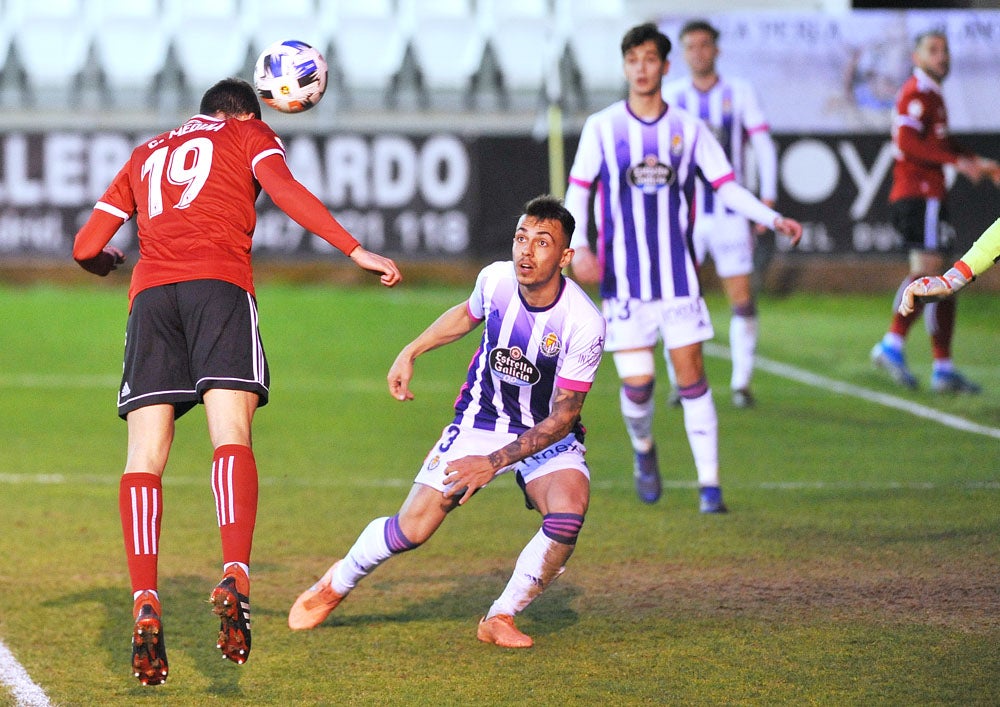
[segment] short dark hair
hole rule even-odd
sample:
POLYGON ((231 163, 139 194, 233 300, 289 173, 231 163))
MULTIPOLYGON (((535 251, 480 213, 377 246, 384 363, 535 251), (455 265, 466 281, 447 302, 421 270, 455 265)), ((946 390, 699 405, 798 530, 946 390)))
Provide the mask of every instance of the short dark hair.
POLYGON ((938 38, 944 40, 947 44, 948 38, 944 30, 940 29, 930 29, 920 33, 915 37, 914 46, 914 50, 919 49, 925 40, 931 38, 938 38))
POLYGON ((526 203, 524 209, 524 215, 540 221, 549 220, 560 221, 566 241, 565 247, 568 247, 575 229, 575 219, 569 211, 563 204, 561 200, 551 195, 546 194, 535 197, 526 203))
POLYGON ((628 30, 623 37, 621 44, 621 52, 623 56, 630 50, 646 42, 651 40, 655 43, 660 59, 665 61, 672 47, 670 39, 660 31, 655 23, 650 22, 635 26, 628 30))
POLYGON ((261 119, 261 108, 256 91, 248 82, 237 78, 227 78, 216 83, 206 91, 202 98, 199 110, 201 114, 210 116, 221 113, 228 117, 233 117, 248 113, 254 115, 256 119, 261 119))
POLYGON ((711 36, 713 43, 717 42, 720 35, 719 30, 712 25, 707 20, 701 19, 696 19, 688 22, 683 25, 678 36, 682 39, 686 35, 692 32, 701 31, 708 33, 711 36))

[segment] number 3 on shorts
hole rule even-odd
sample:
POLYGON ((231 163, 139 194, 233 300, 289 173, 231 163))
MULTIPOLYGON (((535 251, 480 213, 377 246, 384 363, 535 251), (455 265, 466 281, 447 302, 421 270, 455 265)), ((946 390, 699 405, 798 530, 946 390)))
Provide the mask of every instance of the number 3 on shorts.
POLYGON ((620 300, 622 299, 610 299, 606 301, 608 306, 606 312, 606 318, 609 322, 613 319, 624 321, 629 320, 632 314, 630 307, 630 299, 620 300))
POLYGON ((460 428, 455 425, 450 425, 445 432, 445 437, 442 442, 438 446, 438 450, 441 452, 446 452, 450 449, 460 432, 460 428))

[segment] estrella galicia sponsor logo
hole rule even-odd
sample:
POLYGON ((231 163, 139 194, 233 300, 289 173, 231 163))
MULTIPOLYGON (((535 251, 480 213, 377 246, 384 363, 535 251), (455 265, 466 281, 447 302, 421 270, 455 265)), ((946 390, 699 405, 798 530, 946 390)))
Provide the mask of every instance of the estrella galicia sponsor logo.
POLYGON ((672 167, 659 161, 656 155, 650 154, 645 157, 642 162, 629 168, 626 175, 629 183, 634 187, 648 194, 655 193, 658 189, 671 184, 675 181, 676 175, 672 167))
POLYGON ((504 382, 519 386, 528 386, 533 385, 541 379, 541 373, 531 361, 525 358, 521 349, 517 346, 509 348, 496 348, 491 351, 489 357, 489 365, 493 372, 504 382))
POLYGON ((555 332, 549 332, 542 341, 539 349, 541 354, 548 357, 556 356, 559 353, 561 346, 558 336, 555 332))

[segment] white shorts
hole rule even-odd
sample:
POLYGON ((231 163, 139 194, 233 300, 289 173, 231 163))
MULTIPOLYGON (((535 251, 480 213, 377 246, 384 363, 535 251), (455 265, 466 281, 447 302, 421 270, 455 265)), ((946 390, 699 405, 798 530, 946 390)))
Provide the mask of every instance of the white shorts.
POLYGON ((602 306, 607 325, 605 350, 612 352, 633 349, 653 347, 661 338, 666 349, 674 349, 713 338, 714 331, 704 298, 698 297, 679 297, 670 299, 646 301, 633 299, 623 300, 609 299, 603 301, 602 306))
MULTIPOLYGON (((414 481, 443 492, 450 486, 444 483, 445 471, 448 461, 471 455, 488 455, 513 441, 518 436, 510 433, 501 433, 449 425, 443 431, 439 440, 428 454, 414 481)), ((496 472, 495 477, 511 471, 518 472, 524 483, 562 469, 576 469, 589 480, 590 476, 585 458, 586 446, 571 434, 534 455, 496 472)))
POLYGON ((693 238, 696 261, 701 265, 708 255, 712 257, 718 277, 728 277, 751 274, 753 270, 753 249, 754 243, 751 225, 747 219, 738 215, 721 214, 709 216, 701 215, 697 218, 693 238))

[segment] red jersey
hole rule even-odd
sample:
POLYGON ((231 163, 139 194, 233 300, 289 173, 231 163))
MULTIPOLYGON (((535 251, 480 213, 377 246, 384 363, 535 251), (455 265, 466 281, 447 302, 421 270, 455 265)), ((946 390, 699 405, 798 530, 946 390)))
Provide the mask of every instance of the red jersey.
POLYGON ((897 100, 892 133, 896 156, 893 173, 893 182, 889 197, 890 202, 905 198, 944 199, 946 192, 943 165, 955 162, 965 151, 958 147, 949 136, 947 114, 940 85, 918 67, 902 87, 897 100))
POLYGON ((133 270, 129 296, 130 302, 139 291, 155 286, 199 279, 216 279, 229 282, 254 293, 251 259, 251 241, 256 222, 255 202, 261 188, 254 175, 254 168, 261 159, 276 153, 284 157, 284 147, 272 129, 261 120, 224 120, 197 114, 180 127, 153 138, 137 147, 95 207, 124 219, 136 214, 140 256, 133 270))

